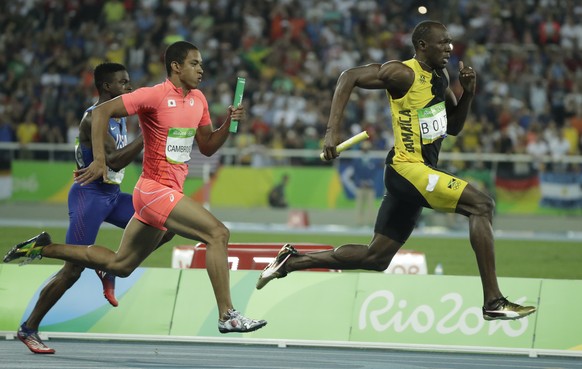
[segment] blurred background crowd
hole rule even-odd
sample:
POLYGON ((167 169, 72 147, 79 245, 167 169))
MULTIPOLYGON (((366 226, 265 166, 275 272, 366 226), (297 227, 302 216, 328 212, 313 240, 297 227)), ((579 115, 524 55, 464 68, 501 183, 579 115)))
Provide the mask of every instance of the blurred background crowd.
MULTIPOLYGON (((534 0, 512 1, 488 0, 415 1, 407 0, 254 0, 250 1, 220 0, 205 1, 167 0, 11 0, 0 4, 0 142, 50 142, 54 143, 73 142, 84 110, 97 100, 91 72, 98 63, 108 61, 124 63, 128 68, 134 88, 156 84, 166 79, 162 53, 168 45, 176 40, 187 40, 198 46, 202 54, 205 73, 200 88, 208 98, 215 127, 223 122, 227 105, 231 105, 237 76, 246 76, 245 102, 249 119, 230 140, 228 145, 250 152, 263 148, 317 149, 321 147, 336 81, 342 70, 358 65, 412 57, 411 32, 416 23, 425 19, 439 20, 446 25, 454 41, 453 55, 448 66, 453 92, 461 94, 456 72, 459 60, 474 68, 478 76, 478 92, 463 134, 445 140, 444 150, 483 153, 526 153, 559 157, 580 154, 582 145, 582 2, 572 0, 534 0), (427 14, 420 14, 417 9, 421 4, 428 8, 427 14)), ((385 150, 393 145, 389 105, 384 92, 355 89, 344 115, 344 136, 348 136, 365 129, 371 134, 374 149, 385 150)), ((241 161, 246 164, 260 165, 250 154, 241 161)))

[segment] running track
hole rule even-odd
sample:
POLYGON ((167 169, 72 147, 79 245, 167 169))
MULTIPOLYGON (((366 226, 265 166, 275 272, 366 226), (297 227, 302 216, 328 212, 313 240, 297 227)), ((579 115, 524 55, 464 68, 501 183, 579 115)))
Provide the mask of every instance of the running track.
POLYGON ((118 369, 141 368, 194 368, 215 369, 219 368, 246 369, 493 369, 497 368, 510 369, 582 369, 582 357, 572 357, 509 355, 419 351, 409 351, 386 349, 364 349, 340 347, 310 347, 290 346, 284 347, 250 344, 173 342, 156 342, 117 340, 87 340, 54 338, 46 342, 58 352, 54 355, 33 355, 19 340, 0 338, 0 369, 92 369, 112 368, 118 369))

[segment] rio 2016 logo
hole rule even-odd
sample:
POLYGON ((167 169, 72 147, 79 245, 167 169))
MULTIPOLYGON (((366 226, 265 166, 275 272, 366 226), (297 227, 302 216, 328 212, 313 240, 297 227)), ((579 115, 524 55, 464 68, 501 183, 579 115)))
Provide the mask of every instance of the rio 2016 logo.
MULTIPOLYGON (((387 290, 379 290, 369 295, 363 302, 360 309, 358 326, 360 330, 365 330, 369 322, 371 328, 377 332, 381 332, 391 329, 396 332, 403 332, 409 330, 422 334, 433 330, 440 334, 452 334, 456 332, 469 336, 481 333, 486 329, 489 336, 500 330, 509 337, 517 337, 523 334, 528 328, 528 318, 524 318, 511 324, 507 321, 498 321, 486 322, 482 316, 482 311, 480 307, 463 308, 463 297, 458 293, 448 293, 442 296, 440 300, 441 305, 436 306, 422 305, 410 307, 405 299, 397 300, 393 293, 387 290)), ((520 304, 527 299, 523 297, 515 301, 520 304)))

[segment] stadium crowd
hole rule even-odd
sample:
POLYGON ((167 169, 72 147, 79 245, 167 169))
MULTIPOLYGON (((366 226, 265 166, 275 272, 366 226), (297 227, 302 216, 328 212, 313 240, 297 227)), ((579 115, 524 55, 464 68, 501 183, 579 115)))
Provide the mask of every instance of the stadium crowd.
MULTIPOLYGON (((160 60, 167 45, 181 39, 193 42, 202 52, 206 77, 201 86, 209 101, 213 121, 220 122, 226 106, 232 103, 236 76, 246 76, 245 102, 249 113, 248 121, 228 144, 250 153, 241 162, 252 164, 251 148, 298 148, 319 149, 325 130, 334 86, 341 71, 356 65, 411 57, 410 34, 414 25, 422 19, 436 19, 446 24, 454 42, 453 56, 448 66, 453 90, 460 93, 456 70, 460 59, 478 72, 478 92, 466 128, 458 138, 445 140, 447 151, 495 153, 526 153, 559 157, 580 154, 582 147, 582 3, 571 0, 531 0, 517 1, 481 0, 432 1, 428 3, 428 13, 423 15, 416 10, 425 2, 404 0, 325 0, 314 2, 306 0, 215 0, 197 1, 175 0, 11 0, 0 4, 0 142, 72 142, 76 136, 78 123, 83 113, 96 99, 92 76, 93 68, 102 61, 120 62, 128 67, 134 88, 156 84, 166 77, 160 60)), ((356 90, 345 112, 345 137, 367 128, 375 149, 385 150, 392 141, 389 106, 383 92, 356 90)))

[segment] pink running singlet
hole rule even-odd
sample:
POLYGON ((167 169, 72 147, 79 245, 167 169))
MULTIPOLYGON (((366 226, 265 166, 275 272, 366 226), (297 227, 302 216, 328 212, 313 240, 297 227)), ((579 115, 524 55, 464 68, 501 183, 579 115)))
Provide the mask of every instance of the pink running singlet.
POLYGON ((138 219, 157 228, 164 229, 163 225, 170 212, 178 201, 176 194, 183 192, 183 186, 188 170, 188 163, 197 127, 211 124, 207 101, 201 90, 193 89, 184 97, 181 88, 177 88, 171 81, 167 80, 152 87, 144 87, 120 96, 129 115, 138 114, 144 142, 143 169, 140 180, 134 191, 134 205, 138 219), (158 208, 159 201, 153 201, 161 188, 175 190, 173 202, 158 208), (156 207, 151 212, 156 216, 148 217, 149 213, 136 205, 143 207, 156 207), (150 193, 147 199, 141 197, 145 194, 138 191, 144 191, 150 193), (144 180, 150 180, 156 182, 159 186, 144 180), (136 195, 142 199, 135 199, 136 195))

